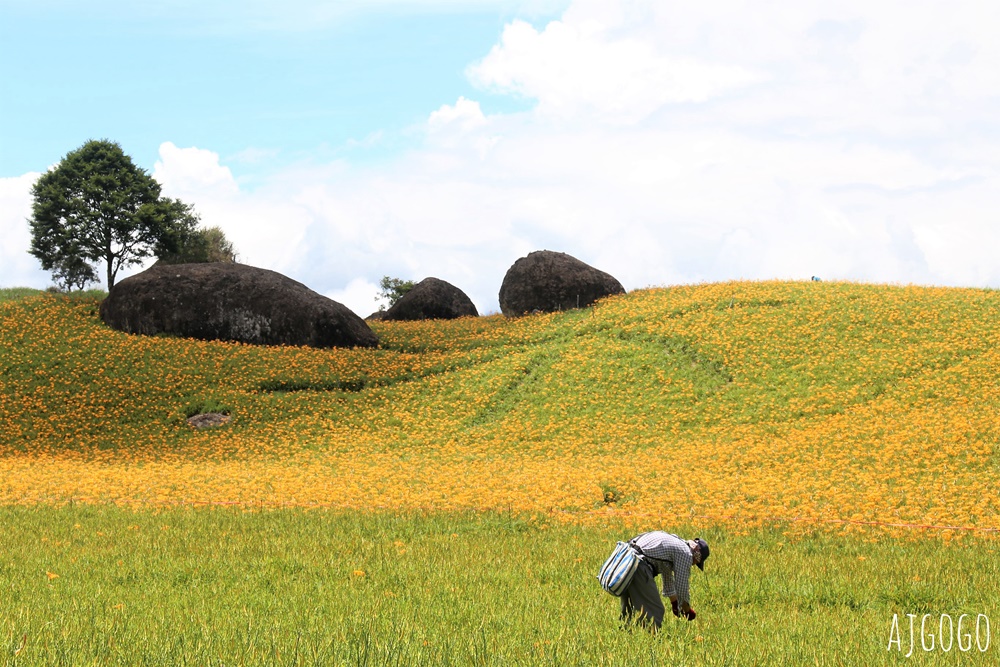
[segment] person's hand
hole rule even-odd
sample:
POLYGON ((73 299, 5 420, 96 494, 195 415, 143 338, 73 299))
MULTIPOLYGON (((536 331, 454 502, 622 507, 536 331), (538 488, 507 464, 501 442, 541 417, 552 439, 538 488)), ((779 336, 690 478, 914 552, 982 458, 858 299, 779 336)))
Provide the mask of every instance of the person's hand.
POLYGON ((671 600, 671 606, 672 612, 675 617, 680 617, 681 615, 679 607, 677 600, 671 600))
POLYGON ((687 613, 687 620, 689 621, 693 621, 696 617, 696 613, 694 609, 689 607, 687 613))

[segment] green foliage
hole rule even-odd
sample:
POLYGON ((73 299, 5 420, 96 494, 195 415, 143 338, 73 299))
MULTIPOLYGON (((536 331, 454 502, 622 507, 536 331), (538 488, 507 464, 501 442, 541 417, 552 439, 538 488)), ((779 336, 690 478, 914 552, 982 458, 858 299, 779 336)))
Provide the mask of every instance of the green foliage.
POLYGON ((107 286, 110 291, 121 268, 140 263, 159 249, 170 251, 175 249, 177 237, 183 235, 176 228, 190 223, 190 207, 176 200, 160 199, 160 185, 124 153, 118 144, 107 140, 91 140, 76 150, 68 153, 58 165, 41 176, 32 188, 33 202, 31 224, 32 239, 30 251, 63 289, 80 288, 98 279, 93 262, 103 262, 106 268, 107 286))
POLYGON ((51 268, 53 280, 58 288, 65 291, 76 290, 83 290, 88 284, 99 281, 97 274, 94 269, 81 255, 74 252, 63 257, 55 264, 51 268))
MULTIPOLYGON (((996 377, 995 324, 1000 314, 996 293, 968 290, 910 290, 825 283, 821 289, 783 284, 757 300, 731 296, 748 286, 717 286, 718 298, 680 288, 627 295, 590 310, 509 320, 501 317, 425 323, 375 323, 383 347, 357 351, 272 348, 131 336, 107 330, 97 318, 98 298, 55 296, 19 289, 0 291, 0 443, 8 488, 16 465, 28 470, 65 462, 72 475, 64 492, 30 496, 39 507, 0 506, 0 582, 0 664, 624 665, 910 665, 908 613, 933 617, 988 614, 995 632, 989 652, 922 651, 918 633, 912 665, 996 664, 1000 562, 995 532, 927 531, 901 537, 863 525, 838 535, 802 522, 714 524, 711 518, 648 511, 628 518, 627 507, 687 482, 683 476, 662 473, 672 458, 694 457, 702 467, 715 465, 711 445, 735 432, 775 432, 767 447, 782 447, 796 427, 861 412, 858 422, 900 428, 870 405, 888 394, 891 412, 930 426, 935 414, 958 415, 947 427, 970 430, 969 442, 994 452, 992 462, 973 469, 935 430, 916 444, 935 459, 911 455, 876 468, 865 457, 885 440, 864 435, 836 482, 851 498, 869 486, 895 494, 900 482, 879 480, 886 472, 923 476, 908 464, 941 470, 957 461, 976 494, 980 525, 993 525, 997 397, 967 389, 996 377), (244 500, 255 464, 338 447, 335 431, 361 424, 367 434, 325 492, 324 501, 379 507, 378 485, 394 472, 388 465, 356 487, 349 476, 368 457, 398 451, 393 467, 426 460, 425 509, 340 512, 319 509, 191 508, 191 496, 94 498, 123 506, 73 504, 88 461, 99 460, 102 481, 116 461, 130 461, 143 489, 176 460, 186 476, 223 475, 227 459, 237 463, 237 495, 201 496, 221 503, 244 500), (593 576, 615 541, 651 527, 708 539, 713 553, 705 572, 692 573, 694 624, 669 619, 660 636, 619 630, 616 600, 599 590, 593 576), (590 523, 564 526, 558 499, 533 511, 454 512, 434 509, 435 485, 464 473, 457 457, 535 464, 565 456, 571 446, 611 455, 594 479, 593 494, 576 496, 590 523), (195 432, 181 418, 208 409, 233 412, 225 431, 195 432), (665 439, 680 443, 673 456, 646 457, 645 449, 665 439), (181 454, 210 446, 212 466, 200 468, 181 454), (887 650, 894 614, 902 624, 902 651, 887 650)), ((771 472, 747 455, 745 437, 727 456, 737 482, 764 480, 771 472)), ((960 474, 923 477, 931 501, 954 509, 960 474)), ((790 492, 811 478, 810 466, 795 459, 774 474, 776 492, 790 492)), ((515 488, 505 503, 547 494, 540 485, 515 488)), ((839 443, 827 436, 813 467, 837 455, 839 443)), ((289 483, 299 471, 276 468, 268 483, 289 483)), ((808 490, 783 496, 793 517, 808 490)), ((570 481, 537 478, 550 488, 570 481)))
POLYGON ((0 288, 0 302, 9 301, 15 301, 23 299, 30 296, 34 296, 40 294, 41 290, 32 288, 18 287, 12 288, 0 288))
POLYGON ((162 244, 157 253, 158 260, 167 264, 224 262, 232 263, 236 261, 237 255, 232 242, 228 240, 220 227, 201 228, 197 226, 200 221, 197 215, 185 204, 177 202, 178 210, 182 212, 178 217, 178 223, 172 231, 168 242, 162 244))
POLYGON ((221 228, 217 226, 214 226, 200 231, 200 234, 204 240, 207 247, 207 255, 206 260, 210 262, 236 262, 238 257, 232 242, 227 239, 221 228))
POLYGON ((996 541, 979 541, 950 546, 939 541, 901 543, 815 535, 790 542, 778 531, 762 530, 745 535, 675 524, 656 526, 684 536, 703 535, 714 550, 705 572, 692 571, 691 592, 698 619, 689 623, 668 617, 659 636, 619 629, 618 600, 600 590, 594 575, 615 542, 637 532, 621 526, 579 527, 550 524, 542 517, 495 514, 386 514, 291 510, 248 512, 216 508, 141 509, 79 506, 1 507, 0 577, 6 584, 0 600, 0 649, 7 664, 466 665, 902 665, 910 642, 907 614, 931 614, 937 633, 940 615, 987 614, 995 630, 989 650, 923 652, 915 635, 914 665, 995 664, 998 650, 995 628, 1000 614, 1000 574, 996 541), (903 651, 887 651, 893 614, 901 616, 903 651))
MULTIPOLYGON (((157 242, 154 252, 159 261, 174 264, 185 263, 200 250, 201 238, 198 227, 201 220, 191 206, 179 200, 164 198, 160 201, 164 208, 169 210, 174 221, 164 232, 157 242)), ((191 261, 204 261, 199 258, 191 261)))
POLYGON ((63 294, 58 288, 50 287, 46 290, 22 287, 14 288, 0 288, 0 303, 7 302, 23 301, 44 294, 60 294, 74 302, 84 302, 90 304, 91 311, 96 312, 96 304, 107 296, 107 292, 100 289, 92 289, 63 294))
POLYGON ((379 311, 383 311, 392 306, 415 286, 415 282, 411 280, 404 280, 387 276, 383 276, 379 283, 380 289, 376 301, 381 302, 387 302, 387 306, 385 303, 380 303, 379 307, 379 311))

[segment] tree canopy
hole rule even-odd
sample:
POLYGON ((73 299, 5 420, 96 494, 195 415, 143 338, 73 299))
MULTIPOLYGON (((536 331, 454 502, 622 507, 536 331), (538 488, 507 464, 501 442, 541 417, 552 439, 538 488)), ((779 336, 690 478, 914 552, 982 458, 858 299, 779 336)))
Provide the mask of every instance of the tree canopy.
POLYGON ((65 156, 58 165, 41 176, 32 188, 33 201, 31 223, 32 239, 30 251, 63 287, 81 287, 98 279, 93 263, 105 263, 108 290, 113 287, 118 273, 123 267, 140 263, 151 255, 176 251, 178 243, 197 221, 190 207, 177 200, 160 197, 160 186, 146 171, 136 166, 117 143, 107 140, 91 140, 65 156))
MULTIPOLYGON (((376 297, 376 301, 387 301, 390 308, 416 285, 415 281, 384 276, 380 281, 380 291, 376 297)), ((384 304, 380 304, 379 311, 383 311, 388 307, 384 304)))
POLYGON ((237 254, 233 245, 220 227, 199 228, 200 219, 190 206, 176 200, 170 200, 170 205, 175 207, 177 215, 176 222, 156 251, 158 261, 168 264, 222 262, 236 263, 237 254))

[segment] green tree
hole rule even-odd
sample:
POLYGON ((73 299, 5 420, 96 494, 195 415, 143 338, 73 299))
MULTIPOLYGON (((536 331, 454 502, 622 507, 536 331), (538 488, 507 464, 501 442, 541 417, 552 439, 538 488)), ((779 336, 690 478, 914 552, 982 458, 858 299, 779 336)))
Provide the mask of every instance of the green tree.
POLYGON ((170 206, 174 207, 177 220, 156 250, 158 261, 168 264, 222 262, 236 262, 237 256, 233 244, 228 240, 220 227, 199 228, 200 219, 190 206, 176 200, 168 200, 170 206))
POLYGON ((200 235, 204 238, 208 246, 207 261, 212 262, 237 262, 238 256, 232 243, 228 240, 221 228, 217 226, 213 226, 199 231, 200 235))
POLYGON ((32 188, 33 204, 30 222, 32 234, 30 253, 39 259, 44 270, 52 270, 55 279, 67 286, 83 286, 97 279, 92 262, 103 262, 106 268, 107 288, 112 289, 118 272, 124 267, 140 263, 158 251, 175 251, 178 239, 184 234, 177 228, 191 222, 184 214, 191 216, 190 207, 176 200, 160 199, 160 186, 150 175, 134 164, 117 143, 106 140, 91 140, 65 156, 58 165, 41 176, 32 188))
POLYGON ((162 198, 159 206, 169 210, 172 222, 158 239, 153 252, 159 261, 174 264, 185 263, 189 261, 205 261, 201 259, 188 260, 188 257, 198 255, 200 238, 198 227, 200 223, 200 217, 194 212, 193 207, 179 200, 167 198, 162 198))
POLYGON ((58 288, 67 291, 75 289, 82 290, 88 284, 99 280, 94 268, 77 254, 70 254, 51 267, 53 278, 58 288))
POLYGON ((415 286, 415 281, 405 280, 383 276, 380 282, 380 289, 379 293, 376 297, 376 301, 388 301, 388 307, 383 303, 379 305, 379 311, 383 311, 392 306, 415 286))

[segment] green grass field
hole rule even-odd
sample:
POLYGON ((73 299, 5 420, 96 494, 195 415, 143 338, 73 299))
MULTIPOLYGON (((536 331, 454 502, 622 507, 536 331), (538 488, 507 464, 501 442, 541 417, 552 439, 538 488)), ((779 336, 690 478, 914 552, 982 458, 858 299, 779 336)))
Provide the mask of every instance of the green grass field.
POLYGON ((22 299, 30 296, 34 296, 41 293, 43 291, 32 288, 0 288, 0 302, 5 301, 10 301, 22 299))
POLYGON ((638 292, 580 311, 508 321, 500 317, 448 322, 374 325, 383 345, 376 351, 310 350, 132 337, 106 329, 96 316, 100 295, 52 295, 30 290, 0 290, 0 665, 768 665, 997 664, 1000 651, 984 623, 1000 620, 997 415, 1000 411, 1000 352, 995 335, 1000 295, 989 291, 798 283, 735 283, 638 292), (659 635, 621 630, 616 599, 600 590, 594 575, 616 541, 650 528, 707 538, 713 549, 705 571, 692 573, 693 623, 668 619, 659 635), (227 411, 233 420, 217 430, 195 432, 183 420, 205 406, 227 411))
MULTIPOLYGON (((814 535, 791 542, 773 530, 737 537, 720 530, 705 533, 715 548, 704 573, 693 574, 693 601, 700 617, 691 623, 669 619, 658 636, 620 631, 615 600, 596 586, 595 569, 623 529, 536 525, 496 514, 407 515, 288 510, 253 512, 215 509, 134 512, 106 506, 5 508, 0 515, 4 531, 0 644, 7 664, 439 665, 906 664, 910 643, 907 613, 932 615, 936 637, 945 612, 957 623, 962 613, 997 617, 998 559, 994 545, 956 548, 932 540, 905 544, 814 535), (889 651, 893 614, 901 615, 900 649, 889 651)), ((922 664, 994 664, 997 649, 960 651, 956 634, 951 652, 923 651, 919 634, 913 659, 922 664)), ((676 525, 684 535, 698 529, 676 525)))
MULTIPOLYGON (((0 302, 7 301, 15 301, 45 293, 43 290, 33 288, 17 287, 12 288, 0 288, 0 302)), ((79 298, 102 299, 107 293, 98 289, 93 289, 80 292, 74 292, 63 295, 72 298, 79 298)))

